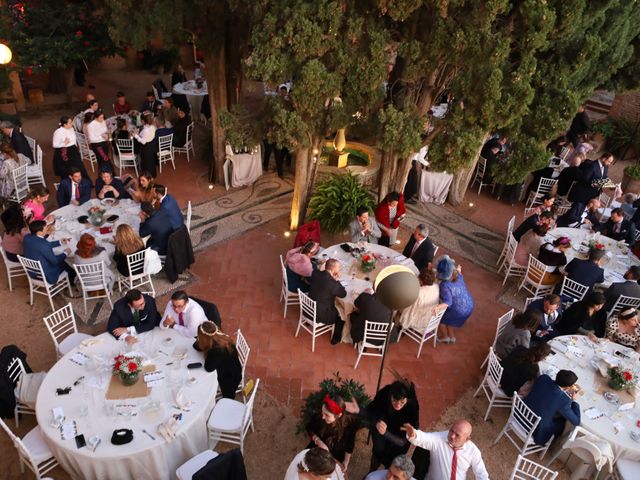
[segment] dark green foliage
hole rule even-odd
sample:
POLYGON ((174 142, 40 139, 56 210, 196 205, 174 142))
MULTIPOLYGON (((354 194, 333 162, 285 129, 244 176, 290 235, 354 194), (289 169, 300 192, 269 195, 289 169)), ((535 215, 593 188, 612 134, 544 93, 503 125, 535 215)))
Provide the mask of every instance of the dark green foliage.
POLYGON ((344 379, 340 376, 339 372, 335 372, 333 378, 326 378, 319 383, 319 390, 306 397, 305 402, 301 410, 301 419, 297 426, 297 433, 301 433, 305 432, 305 428, 314 415, 318 413, 321 409, 324 397, 328 394, 331 396, 340 395, 346 402, 354 398, 360 407, 365 407, 370 403, 371 399, 366 393, 364 385, 352 379, 344 379))
POLYGON ((636 154, 640 154, 640 131, 639 124, 640 120, 632 121, 624 119, 615 119, 613 122, 613 129, 606 137, 606 145, 607 149, 616 155, 621 156, 626 150, 631 149, 635 150, 636 154))
POLYGON ((338 233, 343 232, 355 217, 357 207, 364 206, 371 210, 374 206, 374 201, 368 192, 358 181, 357 177, 348 172, 344 174, 335 174, 325 180, 318 182, 309 202, 309 218, 319 220, 323 229, 331 233, 338 233))
POLYGON ((257 131, 251 114, 242 105, 234 104, 230 111, 226 109, 221 109, 218 113, 219 120, 222 128, 225 132, 225 136, 228 143, 232 146, 238 148, 243 146, 252 147, 260 142, 261 136, 257 131))

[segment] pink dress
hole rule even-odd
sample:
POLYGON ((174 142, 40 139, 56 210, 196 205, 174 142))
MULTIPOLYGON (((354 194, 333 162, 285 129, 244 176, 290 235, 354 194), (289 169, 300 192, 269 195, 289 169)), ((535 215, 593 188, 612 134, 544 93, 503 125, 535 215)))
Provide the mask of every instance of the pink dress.
POLYGON ((24 207, 32 212, 32 221, 37 220, 45 220, 44 211, 45 213, 45 208, 43 204, 38 204, 32 200, 28 200, 24 203, 24 207))

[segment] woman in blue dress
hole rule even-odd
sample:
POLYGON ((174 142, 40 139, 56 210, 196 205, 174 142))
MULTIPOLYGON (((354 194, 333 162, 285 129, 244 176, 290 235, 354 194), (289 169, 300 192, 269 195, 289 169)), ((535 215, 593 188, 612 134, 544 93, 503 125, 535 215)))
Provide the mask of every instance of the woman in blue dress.
POLYGON ((456 266, 455 262, 447 254, 436 261, 436 271, 437 277, 440 281, 440 302, 449 305, 442 318, 439 328, 439 332, 438 341, 445 343, 455 343, 456 341, 453 328, 461 328, 472 313, 474 308, 474 301, 464 281, 460 265, 456 266))

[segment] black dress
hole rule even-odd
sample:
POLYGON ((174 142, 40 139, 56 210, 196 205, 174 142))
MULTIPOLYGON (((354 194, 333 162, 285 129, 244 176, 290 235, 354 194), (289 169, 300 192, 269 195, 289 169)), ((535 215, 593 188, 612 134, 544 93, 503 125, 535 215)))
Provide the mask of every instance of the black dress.
MULTIPOLYGON (((337 431, 334 424, 329 425, 323 421, 321 413, 317 413, 306 426, 306 430, 310 435, 315 435, 321 439, 327 446, 333 457, 340 462, 344 462, 345 454, 352 454, 355 446, 355 438, 358 428, 358 418, 347 413, 343 414, 344 427, 341 436, 337 431)), ((312 448, 317 447, 313 441, 306 448, 312 448)))
POLYGON ((88 174, 82 162, 80 153, 76 145, 70 145, 63 147, 54 149, 53 161, 54 173, 62 179, 67 178, 71 167, 76 167, 81 171, 83 178, 89 178, 88 174))
POLYGON ((535 379, 539 374, 539 364, 526 362, 521 357, 529 350, 522 345, 518 345, 506 358, 501 361, 501 364, 504 369, 501 379, 501 386, 506 395, 512 397, 514 393, 518 391, 526 382, 535 379))
MULTIPOLYGON (((204 367, 207 372, 217 371, 218 381, 223 398, 234 399, 236 391, 242 379, 242 368, 235 345, 231 350, 215 346, 207 352, 204 367)), ((200 351, 197 341, 192 345, 196 350, 200 351)))
MULTIPOLYGON (((127 259, 127 255, 121 253, 116 247, 113 257, 116 263, 116 267, 119 273, 124 276, 129 277, 129 271, 127 259)), ((135 269, 133 275, 142 273, 142 269, 135 269)), ((140 251, 145 250, 144 249, 138 250, 140 251)))

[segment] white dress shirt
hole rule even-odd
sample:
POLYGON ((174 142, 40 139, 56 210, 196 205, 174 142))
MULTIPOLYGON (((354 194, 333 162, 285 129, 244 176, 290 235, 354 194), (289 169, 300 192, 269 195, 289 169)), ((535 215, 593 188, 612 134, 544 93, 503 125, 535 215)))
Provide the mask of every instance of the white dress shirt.
POLYGON ((156 127, 153 125, 145 125, 139 133, 135 135, 135 137, 139 143, 144 144, 151 142, 155 139, 156 127))
POLYGON ((192 337, 196 337, 198 328, 207 318, 202 307, 195 301, 191 299, 186 304, 185 308, 182 312, 184 326, 179 325, 179 315, 174 309, 171 301, 169 301, 165 309, 165 311, 160 323, 160 328, 164 329, 171 328, 164 325, 164 321, 170 316, 175 320, 174 329, 183 336, 192 337))
MULTIPOLYGON (((409 441, 413 444, 431 452, 429 472, 425 480, 447 480, 451 478, 452 468, 453 449, 449 444, 447 439, 448 435, 448 431, 428 433, 416 429, 416 438, 409 441)), ((470 439, 457 452, 457 459, 456 480, 466 480, 468 469, 472 470, 476 480, 489 480, 489 476, 483 461, 480 450, 470 439)))
POLYGON ((105 121, 101 122, 94 120, 88 124, 87 127, 88 142, 91 144, 95 143, 99 143, 107 141, 108 137, 108 131, 105 121))
POLYGON ((53 135, 52 144, 53 148, 60 148, 74 146, 76 145, 76 136, 75 132, 73 128, 68 129, 62 126, 55 130, 53 135), (65 139, 69 140, 65 144, 65 139))

